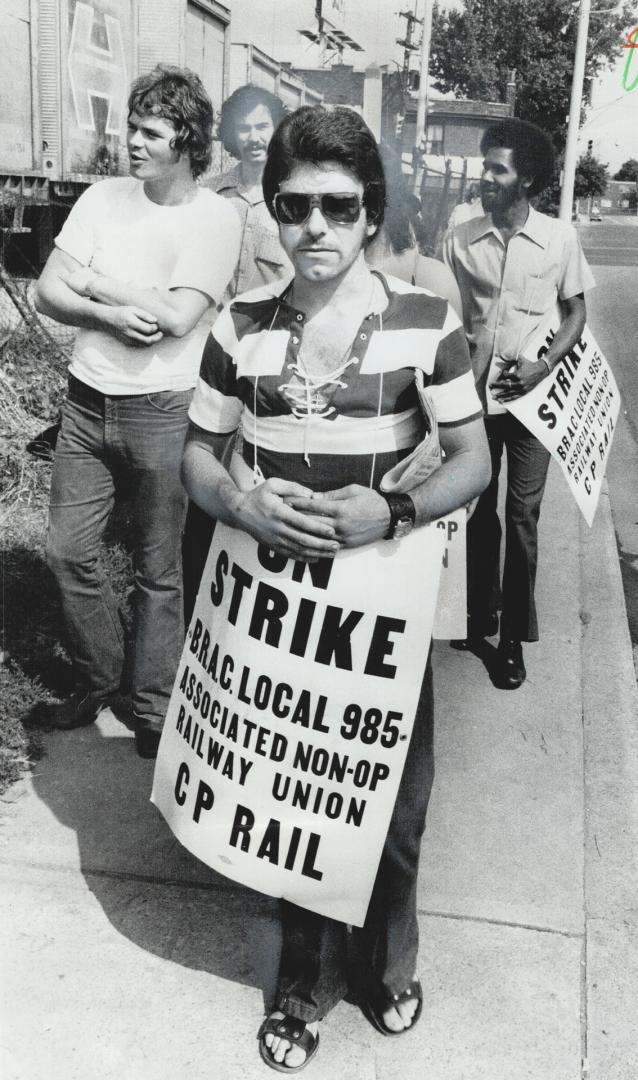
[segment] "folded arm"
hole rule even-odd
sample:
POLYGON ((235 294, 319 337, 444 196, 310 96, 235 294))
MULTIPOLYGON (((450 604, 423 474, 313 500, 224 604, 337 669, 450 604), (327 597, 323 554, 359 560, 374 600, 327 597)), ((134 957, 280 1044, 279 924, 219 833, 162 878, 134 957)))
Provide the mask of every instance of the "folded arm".
POLYGON ((211 303, 211 298, 203 292, 196 289, 180 287, 172 289, 141 288, 130 282, 124 282, 81 266, 68 277, 67 284, 79 295, 109 306, 122 306, 129 305, 142 308, 153 316, 162 332, 173 337, 181 337, 193 329, 211 303))
POLYGON ((154 314, 142 306, 133 303, 113 305, 93 301, 81 295, 69 285, 69 279, 79 272, 85 272, 85 268, 71 255, 56 248, 49 257, 36 286, 35 303, 37 310, 63 324, 106 332, 131 345, 145 346, 155 344, 163 335, 154 314))

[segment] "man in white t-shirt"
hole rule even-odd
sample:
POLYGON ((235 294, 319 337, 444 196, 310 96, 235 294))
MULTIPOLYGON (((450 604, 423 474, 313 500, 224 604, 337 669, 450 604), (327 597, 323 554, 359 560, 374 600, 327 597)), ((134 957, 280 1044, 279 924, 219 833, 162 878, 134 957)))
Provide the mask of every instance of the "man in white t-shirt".
POLYGON ((131 176, 100 181, 84 193, 72 209, 39 280, 35 299, 40 311, 79 330, 69 369, 69 395, 64 407, 52 478, 47 558, 59 586, 74 671, 76 692, 68 702, 48 708, 48 722, 63 730, 90 724, 107 698, 119 690, 124 658, 124 641, 118 604, 99 566, 99 546, 117 497, 131 498, 135 573, 131 690, 138 753, 148 758, 155 755, 183 639, 180 543, 186 501, 179 471, 188 409, 210 323, 209 308, 220 300, 239 256, 240 221, 232 205, 196 182, 210 162, 213 107, 198 77, 189 71, 161 65, 135 82, 130 92, 127 141, 131 176))

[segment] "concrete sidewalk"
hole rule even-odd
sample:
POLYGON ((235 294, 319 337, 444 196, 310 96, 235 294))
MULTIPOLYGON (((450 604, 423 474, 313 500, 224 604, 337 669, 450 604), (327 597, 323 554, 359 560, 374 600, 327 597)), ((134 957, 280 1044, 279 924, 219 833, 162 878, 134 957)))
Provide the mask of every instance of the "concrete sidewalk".
MULTIPOLYGON (((400 1039, 382 1039, 354 1006, 342 1002, 322 1026, 320 1052, 304 1074, 311 1078, 371 1080, 637 1080, 635 1004, 638 1000, 638 799, 638 701, 609 503, 604 491, 593 530, 588 530, 556 469, 552 468, 543 510, 539 589, 542 641, 525 649, 529 679, 515 694, 494 689, 479 657, 436 645, 437 775, 423 854, 419 902, 421 927, 420 973, 425 993, 424 1016, 415 1030, 400 1039)), ((46 737, 46 758, 6 797, 0 822, 4 962, 0 1075, 7 1080, 262 1080, 271 1074, 258 1058, 256 1032, 274 987, 278 956, 277 904, 219 878, 179 847, 148 800, 153 767, 136 756, 129 731, 105 713, 95 728, 46 737)))

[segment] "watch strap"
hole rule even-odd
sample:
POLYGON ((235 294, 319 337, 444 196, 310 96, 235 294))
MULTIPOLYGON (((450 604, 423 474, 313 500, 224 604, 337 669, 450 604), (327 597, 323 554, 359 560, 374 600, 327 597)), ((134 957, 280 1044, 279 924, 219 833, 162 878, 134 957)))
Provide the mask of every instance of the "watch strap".
POLYGON ((416 517, 416 511, 414 503, 411 497, 407 494, 379 492, 387 502, 390 512, 390 522, 385 538, 390 540, 394 537, 397 526, 402 521, 409 522, 414 525, 416 517))

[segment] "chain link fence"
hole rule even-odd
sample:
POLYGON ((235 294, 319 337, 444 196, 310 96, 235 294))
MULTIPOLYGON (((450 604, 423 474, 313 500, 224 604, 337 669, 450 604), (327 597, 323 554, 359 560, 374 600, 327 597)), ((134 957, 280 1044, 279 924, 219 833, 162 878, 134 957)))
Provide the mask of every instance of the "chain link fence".
POLYGON ((75 337, 75 331, 39 314, 33 304, 34 280, 13 277, 0 264, 0 518, 4 523, 17 502, 23 505, 41 505, 46 499, 49 478, 48 471, 42 469, 42 461, 51 460, 60 406, 66 382, 66 370, 75 337))
POLYGON ((33 300, 35 281, 31 279, 13 277, 0 266, 0 351, 5 347, 16 333, 30 332, 36 337, 49 344, 68 358, 71 354, 76 334, 75 328, 63 325, 37 312, 33 300))
POLYGON ((474 211, 469 207, 475 205, 478 195, 478 185, 476 181, 468 179, 467 173, 454 171, 449 160, 445 164, 445 170, 440 170, 429 166, 424 169, 420 184, 421 216, 424 228, 424 239, 421 245, 423 254, 436 257, 440 257, 442 239, 456 208, 466 204, 468 208, 468 217, 474 211))

